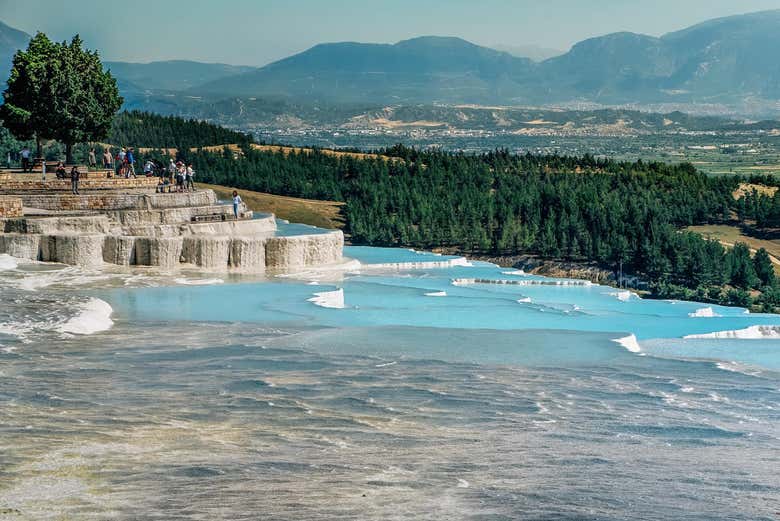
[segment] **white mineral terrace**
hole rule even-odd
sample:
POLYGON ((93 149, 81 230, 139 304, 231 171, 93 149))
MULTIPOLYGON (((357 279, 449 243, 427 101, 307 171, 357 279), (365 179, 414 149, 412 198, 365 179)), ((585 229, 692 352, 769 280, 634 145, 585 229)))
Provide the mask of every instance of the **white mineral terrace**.
POLYGON ((19 258, 81 266, 97 267, 106 263, 124 266, 151 266, 166 269, 195 266, 211 271, 233 270, 254 273, 270 270, 286 271, 307 267, 335 264, 342 260, 343 235, 340 230, 306 235, 279 236, 274 215, 254 216, 242 203, 237 220, 230 205, 220 204, 214 192, 206 190, 189 193, 156 193, 147 187, 118 190, 105 189, 73 196, 60 190, 24 190, 18 182, 6 190, 0 177, 0 252, 19 258))

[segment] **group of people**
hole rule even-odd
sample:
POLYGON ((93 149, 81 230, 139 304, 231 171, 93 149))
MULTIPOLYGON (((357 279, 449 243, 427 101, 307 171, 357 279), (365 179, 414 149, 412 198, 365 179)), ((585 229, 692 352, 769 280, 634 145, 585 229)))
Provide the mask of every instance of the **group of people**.
POLYGON ((56 179, 65 179, 70 178, 71 182, 71 190, 74 195, 79 195, 79 182, 81 173, 76 165, 71 168, 70 174, 68 174, 65 165, 62 161, 58 161, 55 171, 56 179))
MULTIPOLYGON (((107 147, 103 153, 102 160, 103 168, 107 170, 113 170, 117 176, 129 178, 130 177, 136 177, 135 165, 136 161, 133 147, 126 148, 122 147, 114 157, 112 154, 111 149, 107 147)), ((34 163, 32 153, 29 147, 25 146, 19 153, 23 173, 33 172, 34 163)), ((96 150, 93 146, 88 152, 87 161, 89 169, 97 169, 97 157, 96 150)))
MULTIPOLYGON (((132 147, 121 147, 114 158, 114 169, 116 176, 126 178, 137 177, 135 169, 136 160, 134 150, 132 147)), ((108 147, 104 153, 104 167, 110 169, 111 167, 110 160, 107 164, 107 159, 111 157, 110 149, 108 147)))
MULTIPOLYGON (((102 159, 102 165, 105 170, 112 170, 117 177, 132 178, 137 177, 135 165, 137 161, 134 147, 122 147, 117 151, 116 155, 113 155, 110 147, 106 147, 103 152, 102 159)), ((88 153, 88 166, 93 169, 97 169, 97 155, 96 150, 93 146, 88 153)))
MULTIPOLYGON (((145 162, 143 168, 143 174, 148 177, 159 176, 160 179, 156 189, 157 193, 174 192, 195 192, 194 182, 195 172, 192 165, 171 158, 167 168, 150 158, 145 162)), ((113 171, 117 177, 136 178, 135 164, 137 160, 132 147, 118 149, 117 155, 113 155, 110 148, 106 147, 103 152, 102 161, 104 169, 113 171)), ((73 166, 68 174, 65 163, 58 161, 55 171, 57 179, 70 179, 73 194, 79 195, 78 187, 81 174, 77 166, 73 166)), ((20 153, 23 172, 32 172, 33 164, 29 147, 24 147, 20 153)), ((95 148, 90 148, 88 155, 88 167, 97 169, 97 154, 95 148)))
POLYGON ((168 192, 195 192, 194 182, 195 172, 191 163, 186 165, 181 161, 175 161, 172 157, 167 168, 167 176, 161 175, 157 188, 157 192, 161 193, 168 192))

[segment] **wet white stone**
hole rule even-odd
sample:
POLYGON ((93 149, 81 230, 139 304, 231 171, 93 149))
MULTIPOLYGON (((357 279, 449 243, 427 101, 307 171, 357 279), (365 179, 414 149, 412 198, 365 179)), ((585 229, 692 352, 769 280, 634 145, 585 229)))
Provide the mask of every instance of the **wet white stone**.
MULTIPOLYGON (((139 265, 172 269, 184 263, 215 271, 231 269, 244 272, 261 273, 267 268, 279 270, 337 263, 342 260, 343 235, 340 231, 298 236, 275 236, 276 222, 273 215, 252 219, 233 220, 233 206, 217 204, 216 194, 209 190, 193 193, 171 194, 112 193, 87 195, 82 197, 60 194, 30 194, 21 196, 27 206, 62 213, 53 215, 0 219, 0 252, 16 257, 83 266, 97 266, 107 263, 124 266, 139 265)), ((242 204, 241 216, 252 215, 242 204)))
POLYGON ((0 234, 0 253, 4 253, 13 257, 32 260, 37 260, 39 255, 41 236, 36 234, 22 234, 14 233, 12 234, 0 234))
POLYGON ((229 262, 231 267, 247 272, 261 272, 265 271, 266 263, 266 238, 242 237, 235 237, 231 239, 230 250, 230 257, 229 262))

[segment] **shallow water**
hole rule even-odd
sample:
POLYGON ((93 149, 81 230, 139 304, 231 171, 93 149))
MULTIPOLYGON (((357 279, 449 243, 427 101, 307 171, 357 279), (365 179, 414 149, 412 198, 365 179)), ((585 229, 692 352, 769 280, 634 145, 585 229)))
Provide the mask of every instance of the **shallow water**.
POLYGON ((599 519, 776 519, 780 504, 780 381, 777 339, 682 339, 687 335, 780 324, 777 316, 744 314, 744 310, 682 302, 647 301, 596 285, 569 285, 492 266, 408 251, 350 248, 347 254, 364 262, 346 272, 323 271, 266 280, 187 273, 173 277, 151 272, 101 273, 0 259, 0 519, 599 519), (343 306, 326 306, 341 289, 343 306))

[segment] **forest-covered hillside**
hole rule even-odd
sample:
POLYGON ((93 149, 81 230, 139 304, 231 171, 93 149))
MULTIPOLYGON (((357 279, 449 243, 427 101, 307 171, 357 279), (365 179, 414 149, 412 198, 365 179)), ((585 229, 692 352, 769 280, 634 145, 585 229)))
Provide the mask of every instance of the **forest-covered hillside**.
POLYGON ((143 147, 188 149, 193 147, 210 146, 231 143, 243 143, 251 140, 245 134, 199 120, 178 118, 173 116, 163 116, 146 112, 134 111, 117 113, 112 126, 107 141, 111 144, 119 146, 134 146, 143 147))

